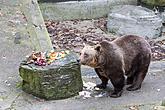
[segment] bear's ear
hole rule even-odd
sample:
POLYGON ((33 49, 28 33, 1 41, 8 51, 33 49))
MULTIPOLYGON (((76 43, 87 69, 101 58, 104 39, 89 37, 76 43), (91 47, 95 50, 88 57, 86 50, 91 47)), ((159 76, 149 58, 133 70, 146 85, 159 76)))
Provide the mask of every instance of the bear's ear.
POLYGON ((99 53, 101 50, 101 45, 96 45, 94 49, 98 51, 99 53))

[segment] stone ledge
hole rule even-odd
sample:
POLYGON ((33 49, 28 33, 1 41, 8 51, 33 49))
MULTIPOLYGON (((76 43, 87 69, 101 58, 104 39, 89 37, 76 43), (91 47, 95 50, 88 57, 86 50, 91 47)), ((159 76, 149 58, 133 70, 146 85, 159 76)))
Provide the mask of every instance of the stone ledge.
POLYGON ((110 8, 116 5, 133 4, 137 4, 137 1, 135 0, 92 0, 90 1, 72 1, 68 2, 52 3, 41 3, 40 5, 41 11, 45 20, 50 20, 48 19, 55 20, 65 20, 82 19, 90 19, 97 18, 105 16, 109 13, 110 8))

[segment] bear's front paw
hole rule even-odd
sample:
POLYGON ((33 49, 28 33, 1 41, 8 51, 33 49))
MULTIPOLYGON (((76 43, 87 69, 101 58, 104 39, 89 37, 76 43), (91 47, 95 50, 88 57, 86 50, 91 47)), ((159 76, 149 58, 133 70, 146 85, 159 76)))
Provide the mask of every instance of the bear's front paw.
POLYGON ((122 95, 122 91, 115 91, 111 93, 110 96, 110 97, 115 98, 117 98, 121 96, 122 95))
POLYGON ((106 89, 106 84, 100 83, 102 84, 98 84, 94 87, 97 88, 102 89, 106 89))

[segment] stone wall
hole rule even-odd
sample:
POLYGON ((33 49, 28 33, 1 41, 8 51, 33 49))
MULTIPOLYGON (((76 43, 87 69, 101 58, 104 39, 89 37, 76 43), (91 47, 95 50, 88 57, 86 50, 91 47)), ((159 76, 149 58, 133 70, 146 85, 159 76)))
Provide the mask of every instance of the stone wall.
POLYGON ((41 3, 40 5, 41 11, 45 20, 51 19, 54 20, 65 20, 82 19, 90 19, 102 17, 108 15, 109 11, 113 6, 117 5, 132 4, 136 5, 137 3, 137 1, 135 0, 91 0, 89 1, 72 1, 68 2, 52 3, 41 3))

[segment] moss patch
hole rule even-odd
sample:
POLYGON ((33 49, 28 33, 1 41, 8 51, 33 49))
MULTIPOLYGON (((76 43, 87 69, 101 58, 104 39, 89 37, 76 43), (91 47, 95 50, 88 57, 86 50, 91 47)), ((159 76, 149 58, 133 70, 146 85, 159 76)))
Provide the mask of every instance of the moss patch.
POLYGON ((142 3, 144 3, 151 6, 165 6, 165 0, 142 0, 142 3))

